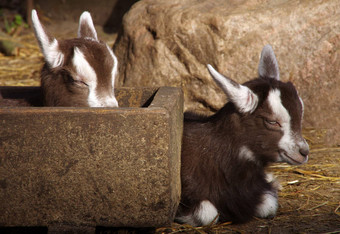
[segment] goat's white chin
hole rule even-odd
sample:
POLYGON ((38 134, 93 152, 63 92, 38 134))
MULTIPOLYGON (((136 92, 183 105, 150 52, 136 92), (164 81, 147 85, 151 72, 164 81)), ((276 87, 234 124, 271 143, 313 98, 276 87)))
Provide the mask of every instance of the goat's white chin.
POLYGON ((284 151, 280 151, 279 154, 279 161, 286 162, 289 164, 294 165, 300 165, 306 163, 308 160, 308 156, 305 157, 299 154, 292 154, 290 155, 284 151))

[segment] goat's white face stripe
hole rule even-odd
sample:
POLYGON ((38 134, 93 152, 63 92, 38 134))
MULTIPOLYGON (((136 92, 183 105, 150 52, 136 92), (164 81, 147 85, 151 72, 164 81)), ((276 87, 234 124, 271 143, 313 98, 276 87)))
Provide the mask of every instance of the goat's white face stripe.
POLYGON ((283 105, 281 101, 281 94, 280 90, 276 89, 269 91, 268 100, 269 104, 272 110, 272 111, 277 118, 279 118, 280 124, 283 125, 283 124, 290 127, 290 121, 291 119, 289 114, 285 107, 283 105))
MULTIPOLYGON (((74 51, 73 64, 76 70, 76 74, 86 79, 85 82, 89 86, 89 90, 88 103, 90 107, 118 107, 118 103, 113 93, 101 98, 98 98, 97 91, 97 77, 96 73, 86 59, 84 55, 79 48, 75 48, 74 51)), ((114 88, 114 77, 117 71, 117 59, 113 56, 112 56, 115 63, 112 70, 113 75, 112 76, 112 88, 114 88)), ((111 50, 110 52, 111 55, 113 54, 111 50)))
POLYGON ((273 113, 278 119, 282 127, 283 135, 278 144, 279 144, 279 148, 289 152, 294 146, 295 145, 294 140, 292 137, 291 128, 291 118, 288 112, 281 102, 281 94, 280 90, 276 89, 270 91, 268 97, 268 101, 273 113))
MULTIPOLYGON (((281 101, 281 95, 280 90, 274 89, 269 92, 268 99, 269 105, 271 108, 273 113, 280 123, 281 127, 282 127, 283 135, 278 144, 279 148, 284 151, 287 155, 295 155, 298 151, 298 146, 294 137, 294 133, 292 132, 291 125, 291 118, 287 110, 283 105, 281 101)), ((282 158, 279 158, 278 161, 282 160, 282 158)))
POLYGON ((85 78, 86 78, 86 83, 89 87, 89 91, 88 102, 90 107, 97 107, 101 106, 96 93, 97 81, 97 76, 94 70, 90 65, 86 59, 83 53, 77 48, 78 47, 74 48, 74 56, 72 61, 74 66, 76 70, 77 75, 81 76, 85 78))

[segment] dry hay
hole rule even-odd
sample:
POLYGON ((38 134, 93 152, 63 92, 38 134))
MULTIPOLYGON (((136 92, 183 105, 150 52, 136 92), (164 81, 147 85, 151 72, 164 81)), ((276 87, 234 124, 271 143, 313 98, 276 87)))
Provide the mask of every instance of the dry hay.
POLYGON ((17 49, 14 56, 6 56, 0 53, 0 86, 38 86, 40 82, 39 74, 44 61, 33 33, 30 32, 20 36, 12 37, 1 36, 0 40, 9 40, 15 43, 20 45, 17 49))

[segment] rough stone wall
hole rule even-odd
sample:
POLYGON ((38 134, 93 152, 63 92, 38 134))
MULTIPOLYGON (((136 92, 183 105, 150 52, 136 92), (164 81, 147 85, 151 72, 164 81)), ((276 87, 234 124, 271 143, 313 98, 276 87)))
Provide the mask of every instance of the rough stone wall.
POLYGON ((34 0, 34 7, 38 10, 40 15, 43 15, 58 22, 65 20, 70 21, 77 22, 79 21, 79 17, 83 11, 88 11, 90 12, 94 22, 98 25, 103 25, 107 32, 116 32, 121 24, 122 18, 125 13, 137 0, 102 0, 98 1, 88 0, 66 0, 68 1, 52 0, 47 1, 45 0, 34 0))
POLYGON ((279 63, 282 80, 294 83, 305 103, 305 116, 304 127, 308 127, 327 129, 328 133, 326 141, 330 144, 338 144, 340 137, 338 130, 340 126, 340 113, 338 101, 340 97, 340 2, 331 0, 305 0, 301 1, 293 0, 264 1, 250 0, 246 1, 204 0, 177 0, 171 1, 149 0, 142 0, 135 4, 123 19, 123 31, 119 36, 114 48, 120 62, 118 86, 150 86, 154 87, 168 85, 182 87, 185 95, 185 109, 209 113, 216 112, 226 101, 226 97, 213 81, 206 68, 206 64, 212 64, 223 74, 239 82, 243 82, 257 76, 257 68, 261 49, 266 44, 272 44, 279 63))

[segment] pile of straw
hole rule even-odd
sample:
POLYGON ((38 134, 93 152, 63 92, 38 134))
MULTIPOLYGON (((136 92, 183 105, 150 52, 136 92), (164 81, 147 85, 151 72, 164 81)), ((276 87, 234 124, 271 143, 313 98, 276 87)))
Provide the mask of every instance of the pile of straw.
POLYGON ((38 86, 40 83, 40 79, 39 74, 44 61, 33 33, 30 32, 23 35, 14 37, 10 37, 2 35, 0 37, 0 41, 8 41, 18 45, 13 56, 9 56, 0 53, 0 86, 38 86))

